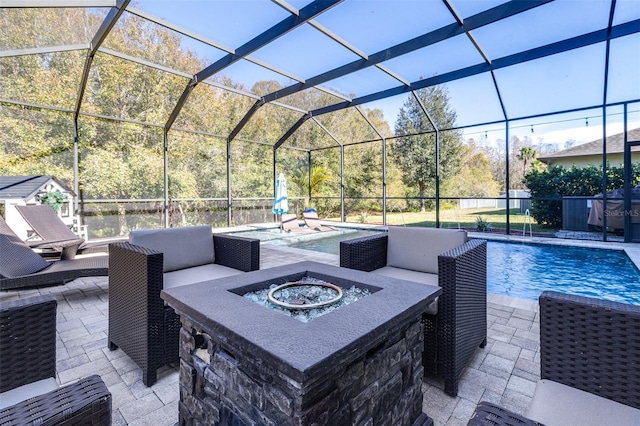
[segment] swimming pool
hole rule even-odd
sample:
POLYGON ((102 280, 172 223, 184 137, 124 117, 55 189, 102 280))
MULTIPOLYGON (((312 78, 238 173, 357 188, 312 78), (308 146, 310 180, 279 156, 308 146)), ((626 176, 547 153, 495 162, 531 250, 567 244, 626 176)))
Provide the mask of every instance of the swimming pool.
MULTIPOLYGON (((640 305, 640 272, 626 254, 621 250, 600 249, 559 245, 492 241, 487 242, 487 286, 489 292, 536 301, 543 290, 554 290, 572 294, 584 295, 640 305)), ((245 231, 235 234, 257 238, 266 243, 287 246, 339 255, 339 241, 366 236, 381 231, 337 227, 337 231, 301 235, 297 234, 283 234, 277 229, 254 231, 245 231)))
POLYGON ((640 273, 628 256, 621 250, 614 250, 539 244, 530 244, 488 241, 487 250, 487 283, 489 292, 527 299, 537 300, 543 290, 555 290, 567 293, 601 298, 640 305, 640 273))

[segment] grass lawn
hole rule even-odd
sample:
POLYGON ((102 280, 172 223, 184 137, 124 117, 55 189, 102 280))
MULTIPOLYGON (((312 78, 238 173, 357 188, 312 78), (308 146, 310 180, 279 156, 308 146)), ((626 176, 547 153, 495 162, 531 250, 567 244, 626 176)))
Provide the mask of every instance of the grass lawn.
MULTIPOLYGON (((494 229, 506 229, 506 209, 484 208, 476 209, 453 209, 440 211, 441 228, 459 228, 476 229, 478 217, 485 221, 494 229)), ((436 219, 435 211, 428 211, 423 213, 417 212, 387 212, 387 225, 401 225, 434 227, 436 219)), ((518 207, 510 210, 510 226, 511 232, 521 232, 524 225, 529 233, 529 222, 532 232, 554 233, 557 229, 543 227, 537 224, 535 220, 520 213, 518 207)), ((363 214, 353 214, 347 216, 347 222, 360 222, 372 224, 382 224, 382 214, 378 212, 363 214)))

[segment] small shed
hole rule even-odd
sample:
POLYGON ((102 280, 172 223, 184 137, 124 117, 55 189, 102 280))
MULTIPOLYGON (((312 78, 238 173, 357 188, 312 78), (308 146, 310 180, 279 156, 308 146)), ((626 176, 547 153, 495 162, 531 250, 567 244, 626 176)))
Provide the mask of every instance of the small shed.
POLYGON ((24 240, 30 237, 33 232, 27 223, 15 208, 16 205, 42 204, 45 199, 52 194, 62 194, 62 199, 58 214, 64 223, 71 228, 77 225, 73 222, 76 218, 73 213, 73 201, 76 193, 53 176, 49 175, 32 175, 30 176, 0 176, 0 206, 4 212, 5 221, 20 238, 24 240))

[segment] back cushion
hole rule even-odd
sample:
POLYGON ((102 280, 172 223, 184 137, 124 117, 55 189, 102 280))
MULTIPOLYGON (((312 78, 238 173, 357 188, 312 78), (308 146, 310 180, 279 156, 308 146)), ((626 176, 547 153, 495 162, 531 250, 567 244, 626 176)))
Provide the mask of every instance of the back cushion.
POLYGON ((131 231, 128 241, 132 244, 156 250, 163 253, 163 272, 171 271, 214 262, 213 236, 211 227, 207 225, 198 226, 131 231))
POLYGON ((11 229, 0 216, 0 276, 8 278, 14 278, 31 274, 42 270, 51 264, 49 263, 25 244, 11 229))
POLYGON ((436 274, 438 273, 438 255, 465 243, 467 239, 467 231, 452 229, 405 227, 389 227, 388 236, 387 266, 389 266, 436 274))

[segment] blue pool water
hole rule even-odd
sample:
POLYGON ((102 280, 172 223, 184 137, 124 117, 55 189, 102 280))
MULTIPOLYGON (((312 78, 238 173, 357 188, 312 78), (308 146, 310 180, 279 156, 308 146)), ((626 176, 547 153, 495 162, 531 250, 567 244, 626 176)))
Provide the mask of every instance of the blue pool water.
POLYGON ((536 300, 543 290, 553 290, 574 294, 603 298, 609 300, 636 304, 640 305, 640 273, 633 263, 623 251, 537 244, 510 243, 489 241, 487 249, 487 269, 488 291, 521 298, 536 300))

